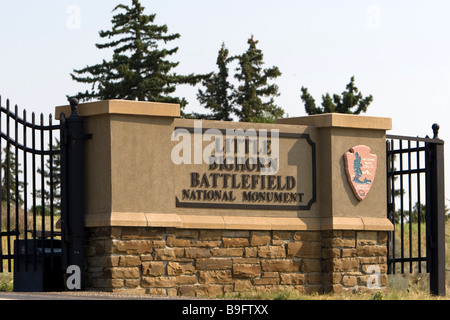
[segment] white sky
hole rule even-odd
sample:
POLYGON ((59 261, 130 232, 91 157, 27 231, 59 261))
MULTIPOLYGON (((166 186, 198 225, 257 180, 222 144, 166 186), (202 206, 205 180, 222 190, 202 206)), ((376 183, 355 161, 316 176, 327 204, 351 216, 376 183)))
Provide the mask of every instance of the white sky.
MULTIPOLYGON (((215 63, 220 46, 223 41, 233 55, 243 53, 247 48, 247 39, 253 34, 264 54, 266 66, 278 66, 283 75, 277 80, 281 95, 276 101, 291 117, 306 115, 300 97, 300 86, 306 86, 319 105, 323 93, 341 93, 354 74, 357 86, 365 96, 371 94, 375 97, 366 115, 393 118, 393 130, 388 133, 415 136, 432 135, 431 125, 437 121, 441 126, 440 137, 450 142, 450 133, 448 92, 450 87, 450 35, 450 1, 379 1, 349 0, 345 1, 255 0, 141 0, 148 13, 157 13, 155 24, 167 24, 170 33, 181 33, 181 39, 169 43, 169 47, 178 46, 180 52, 173 58, 181 64, 175 71, 179 73, 205 73, 217 70, 215 63)), ((72 82, 70 74, 73 70, 111 58, 108 51, 96 49, 95 43, 103 43, 97 31, 110 29, 113 8, 120 3, 129 4, 131 0, 98 1, 74 0, 0 1, 0 93, 3 103, 8 98, 20 107, 31 111, 51 113, 56 105, 66 105, 66 96, 86 90, 89 86, 72 82), (79 16, 74 12, 72 8, 79 9, 79 16)), ((186 111, 202 111, 196 99, 197 88, 183 87, 177 93, 190 101, 186 111)))

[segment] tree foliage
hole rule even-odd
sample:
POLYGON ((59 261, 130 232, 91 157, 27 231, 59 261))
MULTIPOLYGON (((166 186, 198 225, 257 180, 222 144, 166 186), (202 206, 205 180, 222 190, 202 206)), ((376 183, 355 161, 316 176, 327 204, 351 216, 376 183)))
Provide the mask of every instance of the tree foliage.
POLYGON ((171 96, 176 90, 176 86, 182 84, 194 85, 201 81, 206 76, 193 74, 187 75, 179 75, 172 71, 180 64, 167 59, 178 51, 178 47, 170 48, 161 48, 161 44, 166 44, 181 37, 178 33, 169 34, 167 25, 158 25, 154 23, 156 14, 145 15, 144 9, 139 0, 132 0, 132 6, 120 4, 112 11, 118 13, 112 17, 112 29, 99 32, 100 37, 110 40, 102 44, 96 44, 97 49, 114 49, 111 61, 103 60, 101 63, 76 70, 71 75, 73 79, 78 82, 90 84, 92 88, 84 93, 80 92, 75 97, 83 101, 95 99, 105 100, 110 99, 120 99, 174 103, 179 103, 182 108, 188 103, 185 99, 171 96))
POLYGON ((322 102, 321 106, 317 107, 314 99, 309 93, 307 88, 303 87, 301 89, 301 98, 304 104, 306 113, 309 115, 328 113, 335 113, 358 114, 366 112, 368 107, 373 100, 373 96, 371 95, 364 97, 355 85, 355 80, 353 75, 350 81, 347 85, 345 90, 341 95, 335 94, 332 96, 328 93, 322 96, 322 102))
POLYGON ((214 73, 207 79, 201 83, 206 88, 199 91, 197 97, 199 102, 207 109, 211 110, 212 114, 196 114, 196 118, 230 121, 235 117, 240 121, 251 122, 273 122, 284 115, 283 109, 275 105, 274 98, 279 96, 278 85, 269 82, 282 75, 277 66, 264 69, 264 62, 262 50, 257 48, 258 41, 252 36, 248 41, 249 48, 243 54, 230 57, 228 50, 223 43, 217 58, 218 72, 214 73), (236 62, 237 66, 233 77, 238 83, 234 86, 229 79, 230 75, 228 65, 232 62, 236 62))
POLYGON ((198 116, 198 118, 203 118, 217 120, 232 121, 233 109, 232 95, 233 85, 228 81, 229 73, 228 65, 234 58, 229 56, 229 51, 223 42, 221 48, 219 51, 216 63, 218 67, 218 73, 212 73, 210 77, 202 81, 202 85, 205 87, 205 91, 199 89, 197 96, 198 101, 207 109, 212 111, 211 115, 198 116))
MULTIPOLYGON (((61 210, 61 158, 59 154, 53 154, 52 158, 48 157, 44 169, 39 168, 37 171, 39 174, 43 175, 46 184, 48 188, 43 190, 38 190, 36 193, 37 198, 41 198, 44 197, 47 206, 52 206, 58 210, 61 210), (51 201, 53 195, 53 203, 51 201)), ((57 138, 55 144, 50 148, 53 150, 60 150, 61 148, 60 142, 57 138)))
POLYGON ((19 176, 23 173, 20 168, 20 164, 17 163, 16 154, 9 148, 5 147, 2 151, 1 172, 1 200, 5 201, 9 200, 10 203, 14 203, 17 200, 19 204, 23 204, 23 199, 21 195, 24 187, 24 182, 19 180, 19 176))
POLYGON ((249 122, 273 122, 278 118, 282 117, 284 112, 281 108, 275 105, 273 98, 279 96, 278 87, 276 84, 269 84, 270 81, 282 75, 277 66, 263 69, 264 63, 262 50, 257 48, 258 41, 252 36, 248 41, 249 46, 247 51, 241 55, 236 57, 239 65, 236 71, 235 78, 241 83, 234 92, 235 104, 235 112, 240 121, 249 122), (268 100, 263 101, 264 97, 268 100))

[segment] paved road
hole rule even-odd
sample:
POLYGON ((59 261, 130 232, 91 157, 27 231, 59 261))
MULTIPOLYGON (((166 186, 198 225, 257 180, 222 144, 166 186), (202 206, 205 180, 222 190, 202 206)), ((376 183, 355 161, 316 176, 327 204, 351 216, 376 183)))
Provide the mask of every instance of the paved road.
POLYGON ((100 292, 64 292, 42 293, 20 292, 0 292, 0 300, 166 300, 170 298, 164 297, 151 296, 143 295, 128 295, 112 294, 100 292))

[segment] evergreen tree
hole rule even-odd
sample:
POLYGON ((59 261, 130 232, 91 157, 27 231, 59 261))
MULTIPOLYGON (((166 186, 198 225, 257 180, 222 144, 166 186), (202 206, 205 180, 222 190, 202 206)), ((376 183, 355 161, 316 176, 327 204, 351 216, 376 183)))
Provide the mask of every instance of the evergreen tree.
POLYGON ((17 162, 15 153, 12 150, 5 147, 2 152, 3 154, 1 164, 1 173, 2 177, 1 182, 1 198, 2 202, 7 200, 9 194, 9 202, 14 204, 17 200, 21 205, 24 202, 21 193, 24 187, 24 182, 19 180, 17 188, 18 188, 18 194, 16 194, 16 168, 18 175, 22 174, 22 170, 17 162))
POLYGON ((361 166, 362 168, 361 160, 361 156, 360 158, 359 153, 355 153, 354 168, 355 177, 353 180, 353 181, 358 182, 360 177, 361 177, 362 173, 361 166))
POLYGON ((372 94, 364 98, 355 85, 354 77, 352 75, 350 83, 346 87, 346 91, 342 92, 341 96, 336 94, 334 94, 332 98, 328 92, 322 96, 322 107, 317 107, 314 99, 308 92, 307 88, 303 87, 301 89, 301 98, 304 104, 306 113, 310 115, 328 113, 335 113, 358 114, 362 112, 366 112, 368 107, 373 100, 372 94), (352 110, 355 106, 357 110, 352 110))
MULTIPOLYGON (((58 210, 62 209, 61 208, 61 158, 59 154, 54 154, 50 162, 50 158, 47 159, 46 164, 44 170, 40 168, 37 170, 39 174, 43 175, 46 181, 46 184, 49 188, 43 191, 41 190, 37 191, 37 197, 41 199, 43 195, 47 206, 52 206, 58 210), (50 203, 51 195, 50 189, 52 187, 53 199, 53 203, 50 203), (50 183, 50 178, 52 178, 53 184, 50 183)), ((56 138, 56 143, 53 145, 52 150, 61 150, 60 141, 56 138)))
POLYGON ((167 60, 168 57, 173 55, 178 51, 178 47, 170 49, 160 49, 161 42, 167 43, 180 37, 179 33, 169 34, 167 25, 160 26, 153 23, 157 14, 145 15, 143 7, 138 0, 132 0, 132 7, 120 4, 112 11, 120 11, 112 18, 112 30, 98 32, 101 38, 112 39, 104 44, 95 44, 98 49, 113 48, 114 52, 111 61, 104 61, 99 64, 76 70, 71 75, 73 79, 78 82, 91 84, 92 88, 83 93, 78 93, 75 97, 81 100, 87 100, 98 99, 102 100, 113 99, 121 99, 175 103, 179 103, 182 108, 188 103, 185 99, 171 96, 175 91, 177 85, 184 84, 194 85, 201 81, 205 76, 192 74, 185 76, 171 72, 180 63, 167 60))
POLYGON ((202 85, 205 87, 205 91, 199 90, 197 96, 198 101, 207 109, 212 111, 212 115, 198 115, 197 118, 203 118, 217 120, 232 121, 233 108, 231 92, 233 88, 232 84, 228 81, 229 73, 228 65, 232 59, 229 56, 229 52, 224 43, 223 42, 220 51, 219 51, 216 63, 218 67, 218 72, 213 74, 208 78, 202 81, 202 85))
POLYGON ((284 111, 279 107, 274 104, 274 97, 279 96, 277 84, 268 84, 269 80, 275 79, 282 75, 277 66, 266 69, 262 69, 264 64, 262 51, 256 47, 258 41, 252 36, 248 41, 249 48, 245 53, 239 56, 235 57, 238 61, 239 65, 236 71, 235 78, 241 83, 234 92, 235 112, 240 121, 249 122, 273 122, 284 115, 284 111), (264 102, 261 98, 268 98, 269 100, 264 102))

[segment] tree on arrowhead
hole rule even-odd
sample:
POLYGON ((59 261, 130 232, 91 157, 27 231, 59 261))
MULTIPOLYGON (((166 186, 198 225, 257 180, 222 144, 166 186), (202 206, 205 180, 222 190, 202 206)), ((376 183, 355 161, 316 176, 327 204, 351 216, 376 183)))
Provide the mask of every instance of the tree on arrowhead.
POLYGON ((179 75, 171 71, 180 63, 169 61, 167 58, 173 55, 178 51, 178 47, 168 49, 159 47, 162 42, 166 44, 181 37, 178 33, 168 34, 168 27, 164 25, 160 26, 153 23, 157 14, 145 15, 143 7, 138 0, 132 0, 131 7, 119 3, 113 11, 119 11, 112 19, 112 30, 99 32, 101 38, 112 39, 108 42, 103 44, 95 44, 98 49, 114 48, 112 61, 104 61, 99 64, 76 70, 71 75, 73 79, 78 82, 91 84, 92 88, 83 93, 78 93, 75 97, 82 100, 100 99, 98 100, 119 99, 175 103, 179 103, 183 109, 187 103, 186 99, 171 96, 175 91, 177 85, 184 84, 195 85, 203 79, 205 75, 179 75))
POLYGON ((368 107, 373 100, 372 94, 364 98, 354 83, 356 81, 352 75, 350 83, 346 87, 347 90, 340 95, 334 94, 332 99, 329 92, 322 96, 322 107, 317 107, 314 99, 308 92, 307 88, 303 87, 301 89, 301 98, 304 104, 306 113, 309 115, 328 113, 335 113, 358 114, 362 112, 366 112, 368 107), (352 110, 355 106, 357 110, 352 110))
POLYGON ((355 182, 359 182, 359 178, 361 177, 362 173, 361 167, 362 167, 361 161, 361 157, 359 156, 358 152, 355 153, 354 168, 355 178, 352 180, 355 182))
POLYGON ((249 122, 273 122, 284 115, 284 110, 274 104, 274 97, 279 96, 278 87, 276 84, 268 84, 269 80, 275 79, 282 75, 277 66, 266 69, 262 69, 264 64, 262 51, 255 46, 259 43, 252 35, 248 42, 248 50, 242 55, 235 57, 238 61, 239 66, 236 70, 235 78, 241 83, 234 92, 235 112, 240 121, 249 122), (261 98, 269 98, 264 102, 261 98))

